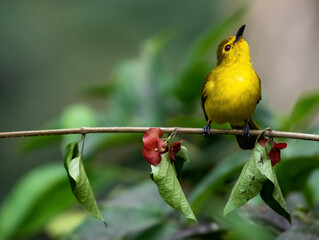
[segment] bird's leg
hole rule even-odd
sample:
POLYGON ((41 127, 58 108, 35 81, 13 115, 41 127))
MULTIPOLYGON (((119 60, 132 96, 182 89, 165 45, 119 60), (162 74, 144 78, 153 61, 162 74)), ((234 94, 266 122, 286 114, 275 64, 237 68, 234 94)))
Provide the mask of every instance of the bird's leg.
POLYGON ((209 137, 211 133, 210 134, 210 129, 211 121, 210 120, 206 122, 208 123, 204 126, 203 130, 203 133, 204 137, 209 137))
POLYGON ((250 128, 247 120, 245 120, 245 126, 242 133, 243 136, 249 137, 250 135, 249 130, 250 132, 250 128))

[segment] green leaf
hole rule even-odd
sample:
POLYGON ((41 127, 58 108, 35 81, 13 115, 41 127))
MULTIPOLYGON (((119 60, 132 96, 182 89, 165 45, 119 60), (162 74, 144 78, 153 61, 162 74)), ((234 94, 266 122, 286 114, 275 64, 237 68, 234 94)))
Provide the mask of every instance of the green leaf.
POLYGON ((156 184, 158 188, 160 194, 164 201, 170 205, 173 208, 181 212, 185 216, 190 219, 197 221, 191 208, 183 192, 178 180, 172 163, 171 163, 169 154, 165 153, 162 157, 161 163, 155 166, 151 165, 153 177, 153 180, 156 184))
POLYGON ((224 215, 226 215, 233 210, 243 205, 258 194, 262 189, 264 183, 267 179, 259 170, 256 165, 257 165, 257 161, 261 160, 261 153, 255 149, 254 149, 248 161, 244 166, 242 171, 235 185, 232 190, 230 197, 224 209, 224 215))
POLYGON ((272 143, 271 145, 270 141, 267 141, 265 145, 265 148, 268 155, 269 153, 270 152, 272 148, 272 143))
POLYGON ((88 179, 82 162, 82 158, 79 154, 78 145, 78 140, 77 142, 71 143, 66 146, 64 157, 64 165, 67 172, 73 193, 82 207, 88 211, 91 215, 105 223, 105 222, 101 214, 97 204, 90 184, 88 179))
POLYGON ((291 222, 291 217, 285 201, 282 194, 278 183, 277 178, 271 163, 269 156, 266 152, 265 148, 258 144, 257 144, 253 152, 259 152, 261 157, 257 163, 257 167, 260 171, 268 180, 265 182, 260 194, 265 203, 277 213, 287 219, 290 224, 291 222))
POLYGON ((289 131, 287 130, 295 129, 299 124, 299 127, 302 123, 305 127, 306 120, 311 120, 311 116, 318 110, 319 102, 319 94, 318 92, 310 94, 306 95, 305 95, 298 99, 298 100, 292 112, 289 117, 285 122, 284 120, 284 127, 283 125, 284 130, 289 131))

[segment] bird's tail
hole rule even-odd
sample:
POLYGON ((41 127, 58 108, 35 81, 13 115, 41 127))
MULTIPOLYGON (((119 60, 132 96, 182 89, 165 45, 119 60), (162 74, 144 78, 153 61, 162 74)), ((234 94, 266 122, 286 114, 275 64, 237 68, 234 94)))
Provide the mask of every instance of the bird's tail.
MULTIPOLYGON (((257 136, 255 136, 249 135, 251 136, 243 135, 236 135, 236 138, 239 146, 243 149, 253 149, 256 141, 257 140, 257 136)), ((253 119, 249 119, 248 123, 250 131, 251 130, 259 130, 259 128, 255 121, 253 119)), ((241 130, 245 127, 243 126, 238 126, 232 125, 230 126, 234 129, 241 129, 241 130)), ((261 138, 263 138, 262 136, 261 138)))

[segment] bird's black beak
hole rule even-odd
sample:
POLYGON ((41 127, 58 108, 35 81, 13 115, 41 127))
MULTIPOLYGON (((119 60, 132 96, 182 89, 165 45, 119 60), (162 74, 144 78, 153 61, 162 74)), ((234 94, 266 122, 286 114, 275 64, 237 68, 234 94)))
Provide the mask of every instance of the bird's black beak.
POLYGON ((236 38, 234 42, 235 43, 239 40, 242 35, 243 35, 244 31, 246 25, 242 25, 239 29, 236 34, 236 38))

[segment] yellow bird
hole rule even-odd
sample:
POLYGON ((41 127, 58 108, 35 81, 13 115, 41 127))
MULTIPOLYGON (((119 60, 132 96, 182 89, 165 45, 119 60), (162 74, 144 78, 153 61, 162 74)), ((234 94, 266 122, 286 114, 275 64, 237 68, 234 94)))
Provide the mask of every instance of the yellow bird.
POLYGON ((206 137, 210 135, 210 126, 211 122, 219 124, 230 123, 233 129, 243 129, 242 135, 236 135, 239 146, 243 149, 253 149, 256 140, 256 136, 250 136, 249 129, 258 129, 257 125, 252 119, 256 106, 261 99, 261 87, 260 80, 253 68, 250 58, 249 51, 249 47, 243 36, 245 25, 242 25, 235 35, 225 39, 219 45, 217 51, 217 64, 205 79, 202 90, 201 106, 204 112, 207 123, 203 129, 203 133, 206 137))

